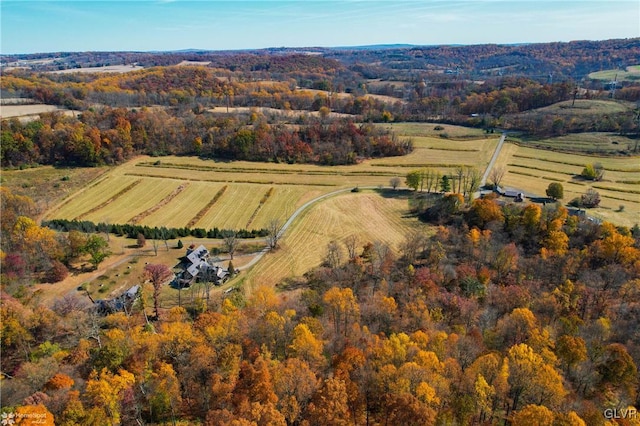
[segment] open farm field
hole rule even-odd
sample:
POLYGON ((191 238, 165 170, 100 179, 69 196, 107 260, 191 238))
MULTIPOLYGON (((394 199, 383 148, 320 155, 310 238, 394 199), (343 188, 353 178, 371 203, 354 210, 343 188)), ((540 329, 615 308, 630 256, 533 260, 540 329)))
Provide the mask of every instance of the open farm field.
MULTIPOLYGON (((255 111, 265 115, 278 115, 290 118, 296 118, 300 116, 310 116, 319 117, 320 115, 318 111, 295 110, 285 110, 267 107, 226 107, 220 106, 206 110, 209 112, 219 114, 250 114, 255 111)), ((329 117, 352 117, 354 115, 342 113, 330 112, 329 117)))
POLYGON ((74 68, 62 70, 54 71, 50 71, 50 73, 55 74, 61 74, 84 73, 125 73, 144 69, 144 67, 135 65, 109 65, 111 66, 96 67, 78 68, 74 68))
MULTIPOLYGON (((371 94, 364 94, 363 97, 377 100, 382 102, 395 104, 396 103, 405 103, 404 99, 397 98, 390 96, 371 94)), ((325 96, 329 96, 329 92, 323 90, 303 88, 300 88, 296 91, 308 94, 312 96, 320 95, 325 96)), ((354 95, 350 93, 338 92, 331 92, 331 96, 343 99, 348 98, 354 97, 354 95)))
POLYGON ((621 113, 635 109, 635 104, 632 102, 616 100, 577 99, 574 105, 572 100, 564 101, 545 107, 521 113, 521 115, 526 115, 549 114, 561 116, 599 115, 621 113))
POLYGON ((223 229, 243 229, 248 226, 252 228, 250 220, 254 212, 260 207, 260 201, 269 190, 270 186, 264 185, 238 184, 234 185, 229 185, 228 188, 220 198, 204 216, 196 224, 197 227, 208 229, 215 227, 223 229))
POLYGON ((0 117, 4 119, 9 118, 15 117, 36 116, 41 113, 57 111, 64 110, 57 106, 41 104, 33 104, 29 105, 0 105, 0 117))
POLYGON ((415 151, 406 156, 367 161, 351 166, 323 166, 313 165, 215 161, 196 158, 171 156, 158 159, 139 157, 113 169, 100 181, 81 192, 47 214, 47 218, 91 220, 95 222, 126 223, 131 221, 150 226, 193 227, 235 229, 262 229, 274 218, 286 219, 297 208, 314 197, 343 188, 388 186, 391 178, 397 176, 403 178, 412 168, 433 167, 445 171, 458 164, 472 165, 481 170, 485 168, 497 142, 496 138, 467 141, 458 141, 427 137, 415 137, 415 151), (211 201, 224 186, 224 191, 215 202, 211 201))
POLYGON ((84 168, 58 168, 51 166, 42 166, 35 168, 29 168, 22 170, 3 170, 0 178, 2 186, 10 189, 13 193, 28 196, 35 202, 39 212, 45 212, 67 197, 77 193, 99 179, 99 178, 110 169, 106 167, 84 168))
MULTIPOLYGON (((140 183, 136 185, 113 201, 102 208, 83 217, 84 219, 96 222, 102 221, 102 218, 107 218, 110 223, 137 223, 136 217, 159 204, 162 200, 179 187, 181 183, 176 181, 158 182, 152 179, 139 179, 140 183)), ((159 223, 156 225, 160 226, 163 224, 159 223)))
POLYGON ((599 71, 598 72, 590 73, 588 77, 595 80, 613 81, 615 78, 617 81, 636 80, 640 80, 640 65, 628 66, 625 70, 616 69, 599 71))
POLYGON ((380 125, 401 135, 407 137, 423 136, 438 137, 445 135, 449 138, 454 140, 459 139, 485 139, 487 135, 484 130, 477 128, 472 128, 447 124, 433 123, 389 123, 380 125))
MULTIPOLYGON (((399 190, 396 196, 388 196, 393 190, 382 195, 373 191, 364 191, 356 194, 351 193, 338 195, 313 205, 294 222, 294 232, 288 232, 282 240, 280 249, 267 255, 261 262, 260 267, 251 270, 244 279, 246 285, 274 285, 286 278, 296 277, 321 264, 326 254, 327 244, 334 239, 341 243, 344 239, 353 234, 358 237, 358 253, 364 244, 379 241, 388 245, 393 249, 397 249, 409 233, 418 229, 426 230, 427 226, 414 217, 406 218, 408 211, 408 201, 399 190)), ((342 247, 344 260, 347 251, 342 247)))
POLYGON ((589 210, 589 214, 621 225, 632 226, 637 223, 640 216, 640 161, 638 157, 597 157, 553 152, 506 144, 503 148, 497 163, 506 167, 507 173, 502 182, 504 186, 518 188, 528 193, 543 196, 548 185, 553 182, 560 182, 564 188, 564 197, 563 202, 567 203, 572 199, 581 195, 589 188, 594 188, 599 192, 602 200, 599 208, 589 210), (587 181, 578 177, 585 165, 600 162, 605 170, 604 180, 597 182, 587 181), (620 206, 624 206, 621 212, 620 206))
POLYGON ((177 64, 177 66, 207 66, 211 64, 211 61, 198 61, 184 60, 177 64))
POLYGON ((461 165, 473 166, 482 171, 486 168, 495 149, 499 138, 494 137, 465 141, 450 140, 432 137, 413 136, 414 150, 411 154, 401 157, 389 157, 382 159, 371 160, 371 165, 386 170, 396 169, 400 175, 405 175, 411 168, 431 167, 446 171, 461 165))
POLYGON ((523 140, 521 145, 529 147, 540 148, 562 151, 604 155, 609 154, 614 155, 623 152, 632 152, 636 146, 640 146, 640 140, 628 138, 628 137, 610 133, 583 133, 579 134, 571 134, 547 139, 535 140, 523 140))

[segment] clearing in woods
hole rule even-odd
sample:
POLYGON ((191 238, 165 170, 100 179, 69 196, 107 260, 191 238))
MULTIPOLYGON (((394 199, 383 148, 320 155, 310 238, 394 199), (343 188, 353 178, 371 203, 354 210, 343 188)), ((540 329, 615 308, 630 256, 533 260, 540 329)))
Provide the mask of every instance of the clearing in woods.
POLYGON ((640 79, 640 65, 635 65, 629 66, 624 70, 618 69, 607 70, 591 73, 588 77, 595 80, 614 81, 614 78, 617 82, 628 80, 636 80, 636 81, 640 79))
POLYGON ((521 144, 526 147, 539 148, 564 152, 602 155, 633 154, 633 153, 640 154, 640 139, 635 139, 613 133, 594 133, 571 134, 545 139, 535 139, 521 138, 521 144))
POLYGON ((557 115, 562 116, 589 115, 597 115, 621 113, 634 109, 635 103, 626 101, 616 100, 577 99, 575 102, 571 101, 563 101, 549 106, 536 109, 522 113, 524 115, 535 115, 540 113, 557 115))

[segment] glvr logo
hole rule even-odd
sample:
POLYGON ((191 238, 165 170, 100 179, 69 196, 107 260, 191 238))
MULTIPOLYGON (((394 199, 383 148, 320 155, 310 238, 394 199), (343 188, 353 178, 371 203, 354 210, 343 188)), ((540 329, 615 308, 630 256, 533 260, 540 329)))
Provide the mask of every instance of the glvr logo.
POLYGON ((2 426, 10 426, 14 424, 15 422, 15 414, 13 413, 2 413, 1 416, 1 420, 0 422, 2 426))
POLYGON ((638 418, 638 412, 636 408, 630 407, 631 408, 617 409, 605 409, 603 414, 605 418, 610 419, 634 419, 638 418))

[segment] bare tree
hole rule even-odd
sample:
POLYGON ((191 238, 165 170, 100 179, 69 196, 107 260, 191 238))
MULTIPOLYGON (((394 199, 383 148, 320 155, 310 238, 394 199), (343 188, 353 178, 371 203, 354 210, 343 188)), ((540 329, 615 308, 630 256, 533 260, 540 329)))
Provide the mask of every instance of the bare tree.
POLYGON ((406 236, 405 240, 401 247, 404 257, 408 263, 412 263, 424 252, 426 248, 427 240, 424 235, 419 232, 412 232, 406 236))
POLYGON ((268 232, 267 241, 270 249, 277 249, 279 241, 282 235, 283 229, 283 222, 279 219, 274 219, 269 222, 267 229, 268 232))
POLYGON ((395 190, 399 187, 401 183, 401 179, 397 176, 390 179, 390 184, 393 189, 394 190, 395 190))
POLYGON ((490 174, 490 178, 492 182, 493 182, 495 186, 499 186, 506 173, 506 168, 503 166, 496 166, 491 170, 490 174))
POLYGON ((373 245, 374 255, 372 263, 374 267, 378 272, 382 272, 382 267, 384 263, 392 253, 391 249, 388 244, 381 241, 375 241, 373 245))
POLYGON ((340 247, 336 241, 332 240, 327 247, 327 253, 325 258, 325 262, 328 267, 332 268, 336 268, 340 266, 341 260, 342 255, 340 247))
POLYGON ((357 255, 358 238, 356 234, 352 234, 345 238, 344 243, 346 248, 348 252, 349 259, 355 259, 357 255))
POLYGON ((464 187, 463 184, 463 178, 465 177, 466 173, 467 166, 460 166, 455 168, 455 174, 457 181, 457 193, 462 193, 464 187))
POLYGON ((426 184, 427 190, 430 194, 432 190, 436 191, 437 189, 438 182, 439 182, 441 178, 441 174, 436 170, 434 170, 428 169, 425 175, 426 179, 426 184))
POLYGON ((481 182, 482 178, 480 171, 474 167, 468 167, 467 172, 465 176, 465 181, 464 196, 471 197, 473 193, 477 191, 480 187, 481 182))
POLYGON ((223 235, 224 238, 223 243, 227 252, 229 253, 231 261, 234 259, 234 255, 239 245, 239 241, 235 232, 231 231, 226 231, 223 235))

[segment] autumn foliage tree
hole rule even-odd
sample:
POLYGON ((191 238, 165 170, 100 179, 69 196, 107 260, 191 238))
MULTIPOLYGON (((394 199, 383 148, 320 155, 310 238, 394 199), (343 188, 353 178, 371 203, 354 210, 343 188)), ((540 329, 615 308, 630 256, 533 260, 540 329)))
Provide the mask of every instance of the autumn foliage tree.
POLYGON ((173 274, 171 270, 164 264, 147 264, 144 269, 146 278, 150 281, 153 286, 154 314, 156 320, 159 319, 159 313, 160 295, 163 285, 173 274))

